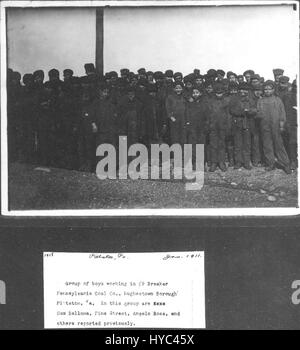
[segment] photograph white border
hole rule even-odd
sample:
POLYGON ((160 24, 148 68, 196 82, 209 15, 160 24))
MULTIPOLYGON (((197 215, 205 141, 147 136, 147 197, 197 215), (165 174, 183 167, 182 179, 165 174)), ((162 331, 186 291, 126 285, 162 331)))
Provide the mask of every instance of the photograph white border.
MULTIPOLYGON (((300 214, 299 185, 299 169, 297 178, 298 194, 298 208, 291 207, 289 208, 267 208, 263 207, 259 208, 190 208, 168 209, 159 208, 157 209, 89 209, 35 210, 9 210, 8 203, 8 165, 7 142, 7 102, 6 79, 7 70, 6 7, 29 7, 33 8, 52 7, 130 7, 169 6, 228 6, 232 5, 236 6, 263 5, 295 5, 299 19, 299 3, 296 1, 189 1, 182 0, 178 1, 148 1, 144 1, 5 1, 1 2, 1 15, 0 19, 1 31, 1 214, 7 216, 34 217, 60 217, 89 216, 93 217, 97 216, 102 217, 123 216, 176 216, 180 217, 193 216, 229 216, 233 217, 248 216, 292 216, 300 214)), ((299 109, 299 73, 297 76, 297 105, 299 109)), ((295 29, 299 36, 299 23, 295 29)), ((300 155, 300 146, 298 141, 298 154, 300 155)), ((297 60, 299 63, 299 49, 298 54, 297 60)), ((298 140, 300 132, 298 127, 298 140)), ((299 120, 299 111, 297 116, 299 120)))

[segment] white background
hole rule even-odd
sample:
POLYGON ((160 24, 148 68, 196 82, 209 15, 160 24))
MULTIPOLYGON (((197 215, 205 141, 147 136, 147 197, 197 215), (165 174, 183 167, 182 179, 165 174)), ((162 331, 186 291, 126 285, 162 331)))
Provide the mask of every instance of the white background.
MULTIPOLYGON (((151 328, 205 328, 205 288, 204 265, 204 252, 197 252, 140 253, 117 254, 109 254, 110 258, 104 258, 107 254, 96 254, 97 258, 91 258, 89 253, 44 253, 44 322, 45 328, 85 328, 72 325, 68 327, 58 325, 56 321, 102 321, 101 326, 96 328, 105 328, 104 321, 132 321, 136 324, 130 327, 151 328), (71 290, 92 292, 92 296, 73 297, 57 295, 57 291, 71 291, 71 290), (89 311, 93 316, 65 316, 57 315, 57 311, 89 311), (147 283, 143 286, 139 286, 139 281, 161 282, 168 282, 167 287, 147 287, 147 283), (130 297, 123 295, 123 291, 146 292, 153 292, 155 296, 136 296, 130 297), (81 301, 83 306, 60 306, 58 301, 81 301), (110 310, 119 312, 124 311, 130 312, 130 316, 109 316, 110 310), (177 292, 175 297, 156 296, 156 291, 163 292, 177 292), (114 286, 107 287, 106 282, 127 282, 127 287, 114 286), (82 283, 79 287, 65 287, 65 281, 82 283), (123 302, 139 301, 139 306, 125 307, 123 302), (153 316, 152 311, 165 311, 169 316, 153 316), (132 312, 143 312, 149 311, 151 316, 134 316, 132 312), (94 315, 94 311, 108 311, 108 316, 94 315), (109 302, 116 300, 123 303, 119 306, 110 306, 109 302), (92 281, 103 282, 105 286, 93 287, 92 281), (166 306, 154 306, 153 301, 160 302, 166 302, 166 306), (96 296, 95 291, 100 292, 107 291, 107 296, 96 296), (121 295, 110 297, 109 292, 117 292, 121 295), (170 316, 173 311, 180 312, 180 316, 170 316), (151 306, 142 306, 142 302, 151 302, 151 306), (129 286, 131 280, 137 283, 135 287, 129 286), (177 256, 175 258, 164 259, 167 255, 177 256), (105 301, 109 304, 104 307, 101 301, 105 301), (89 281, 89 286, 84 286, 84 281, 89 281)), ((120 326, 112 328, 124 328, 120 326)))

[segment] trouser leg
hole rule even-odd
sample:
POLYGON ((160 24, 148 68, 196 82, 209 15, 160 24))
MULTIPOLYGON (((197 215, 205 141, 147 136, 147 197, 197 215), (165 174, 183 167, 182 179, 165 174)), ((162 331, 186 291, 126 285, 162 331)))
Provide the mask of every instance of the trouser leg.
POLYGON ((262 131, 263 151, 267 167, 268 166, 274 166, 275 160, 275 158, 273 146, 273 142, 271 130, 262 130, 262 131))

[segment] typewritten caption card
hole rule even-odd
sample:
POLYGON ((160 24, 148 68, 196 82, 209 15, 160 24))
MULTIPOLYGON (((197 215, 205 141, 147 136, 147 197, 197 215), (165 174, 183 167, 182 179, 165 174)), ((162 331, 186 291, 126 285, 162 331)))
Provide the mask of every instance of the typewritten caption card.
POLYGON ((190 252, 134 253, 64 253, 44 252, 44 328, 205 328, 205 287, 204 264, 204 252, 200 251, 190 252))

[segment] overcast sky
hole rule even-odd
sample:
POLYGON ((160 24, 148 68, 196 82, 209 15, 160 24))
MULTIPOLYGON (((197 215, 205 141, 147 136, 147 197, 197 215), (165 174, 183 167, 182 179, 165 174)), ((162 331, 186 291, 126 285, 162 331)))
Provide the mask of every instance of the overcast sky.
MULTIPOLYGON (((133 9, 111 8, 105 9, 104 20, 104 70, 118 70, 125 67, 135 70, 141 67, 151 70, 164 70, 170 68, 187 74, 195 68, 199 68, 203 74, 210 68, 230 70, 240 73, 250 68, 267 78, 272 77, 272 68, 282 68, 293 80, 298 70, 298 56, 299 45, 297 13, 289 6, 239 6, 237 7, 207 7, 145 8, 133 9)), ((55 67, 61 71, 66 68, 72 68, 77 76, 84 73, 83 67, 84 63, 95 61, 95 9, 28 9, 26 10, 14 10, 8 15, 9 66, 23 74, 38 69, 48 70, 55 67)))

